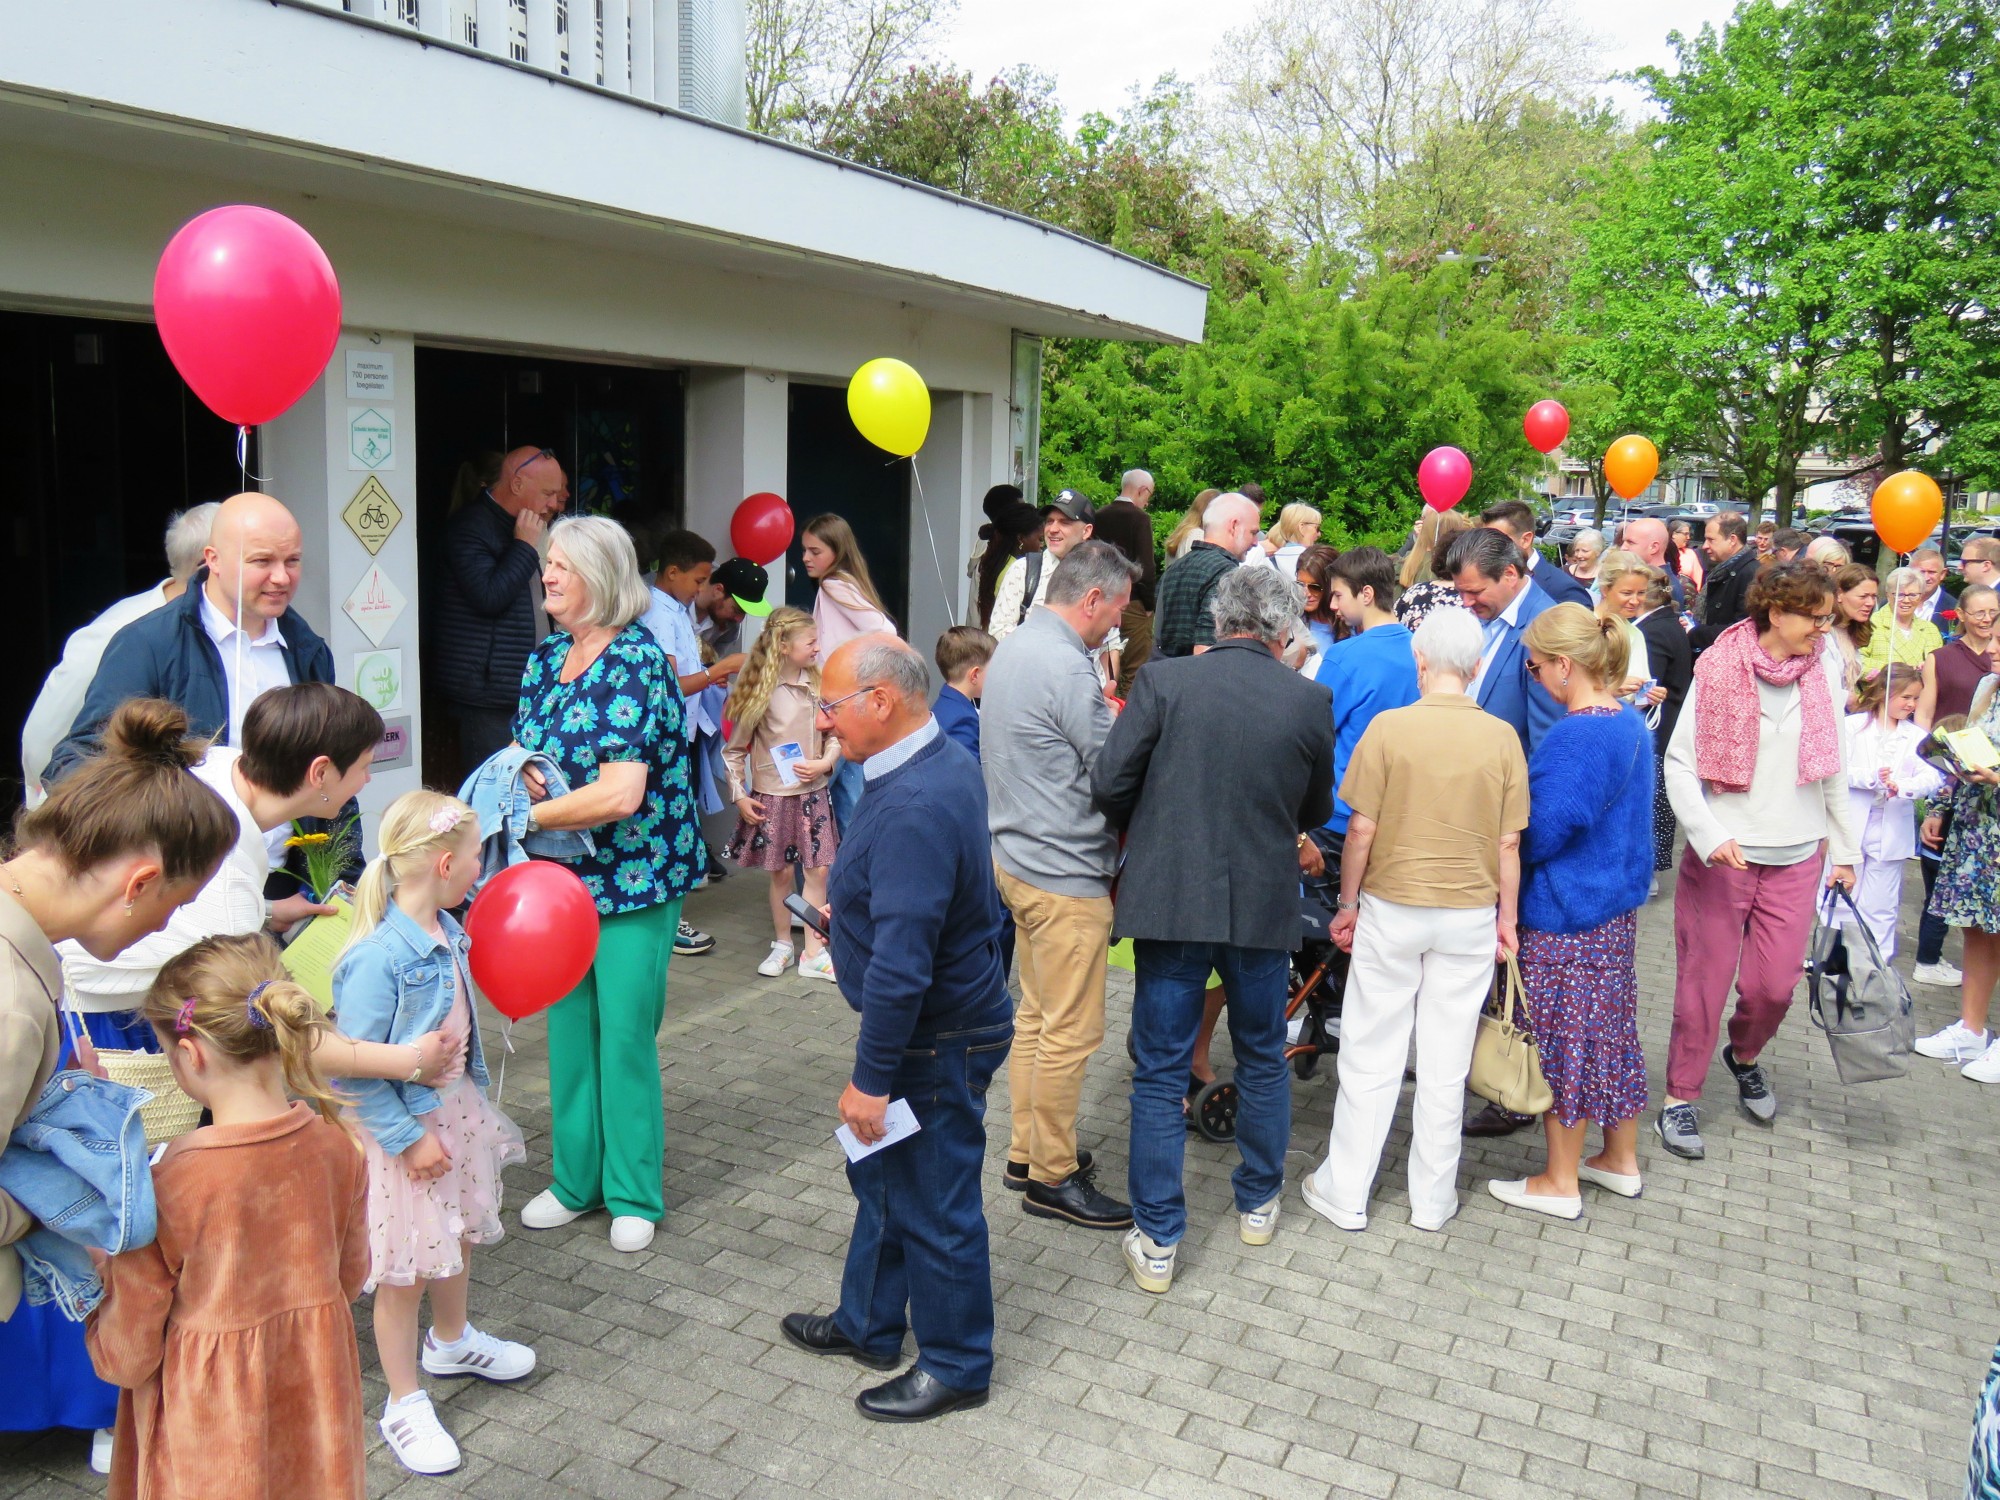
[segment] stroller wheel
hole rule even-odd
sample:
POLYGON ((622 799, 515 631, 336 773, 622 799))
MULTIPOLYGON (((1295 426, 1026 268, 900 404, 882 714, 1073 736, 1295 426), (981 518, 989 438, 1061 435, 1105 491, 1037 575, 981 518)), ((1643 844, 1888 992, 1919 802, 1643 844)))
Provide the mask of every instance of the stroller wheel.
POLYGON ((1318 1050, 1309 1049, 1298 1053, 1292 1059, 1292 1069, 1296 1078, 1302 1081, 1310 1079, 1315 1073, 1319 1059, 1318 1050))
POLYGON ((1238 1093, 1233 1081, 1217 1078, 1204 1085, 1192 1099, 1190 1113, 1197 1129, 1204 1138, 1212 1142, 1225 1143, 1235 1140, 1238 1093))

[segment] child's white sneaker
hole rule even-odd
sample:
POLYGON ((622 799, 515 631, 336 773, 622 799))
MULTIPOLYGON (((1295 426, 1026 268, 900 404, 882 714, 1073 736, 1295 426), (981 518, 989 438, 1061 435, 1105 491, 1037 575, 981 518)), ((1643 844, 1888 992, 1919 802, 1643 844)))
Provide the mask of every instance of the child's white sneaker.
POLYGON ((808 955, 800 960, 797 965, 797 972, 802 977, 825 980, 831 982, 837 980, 828 949, 822 948, 818 952, 808 955))
POLYGON ((759 964, 756 972, 762 977, 778 977, 793 963, 794 946, 787 942, 774 942, 765 960, 759 964))
POLYGON ((400 1400, 388 1403, 379 1426, 388 1447, 400 1463, 415 1474, 433 1475, 447 1473, 459 1468, 461 1455, 457 1444, 441 1425, 427 1393, 420 1391, 400 1400))
POLYGON ((505 1382, 522 1379, 536 1368, 536 1356, 532 1348, 520 1343, 503 1340, 479 1331, 468 1322, 463 1335, 455 1344, 439 1342, 434 1328, 426 1332, 421 1351, 421 1367, 429 1374, 442 1377, 475 1376, 492 1381, 505 1382))
POLYGON ((102 1475, 109 1475, 112 1466, 114 1433, 112 1429, 100 1428, 93 1431, 89 1463, 93 1472, 102 1475))

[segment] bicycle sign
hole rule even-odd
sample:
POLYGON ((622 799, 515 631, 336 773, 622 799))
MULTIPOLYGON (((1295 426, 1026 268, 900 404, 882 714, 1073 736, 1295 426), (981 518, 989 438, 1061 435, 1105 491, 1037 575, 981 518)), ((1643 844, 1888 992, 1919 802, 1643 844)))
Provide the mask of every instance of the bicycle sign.
POLYGON ((372 556, 377 554, 402 520, 402 512, 380 480, 370 474, 341 513, 343 521, 372 556))
POLYGON ((350 446, 347 466, 351 470, 381 471, 394 470, 397 466, 392 416, 388 413, 374 408, 350 408, 350 446))

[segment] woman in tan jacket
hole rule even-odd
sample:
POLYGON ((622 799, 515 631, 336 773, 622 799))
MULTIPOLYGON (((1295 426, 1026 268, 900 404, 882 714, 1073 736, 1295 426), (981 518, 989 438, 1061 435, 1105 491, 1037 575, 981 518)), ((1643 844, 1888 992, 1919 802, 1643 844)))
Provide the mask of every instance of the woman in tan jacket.
MULTIPOLYGON (((723 756, 740 823, 725 853, 744 867, 768 870, 775 939, 757 973, 776 978, 793 962, 790 917, 783 900, 793 891, 793 866, 803 870, 804 897, 813 907, 825 906, 827 872, 838 846, 828 778, 840 759, 837 739, 817 731, 818 633, 813 617, 790 607, 772 611, 724 708, 731 727, 723 756)), ((803 976, 834 980, 832 964, 817 933, 808 928, 798 970, 803 976)))

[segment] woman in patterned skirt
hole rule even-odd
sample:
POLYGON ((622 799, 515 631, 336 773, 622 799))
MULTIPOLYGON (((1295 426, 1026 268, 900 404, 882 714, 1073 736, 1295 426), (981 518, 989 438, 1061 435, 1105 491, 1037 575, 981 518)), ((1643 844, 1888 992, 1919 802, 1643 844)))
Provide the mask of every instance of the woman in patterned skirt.
POLYGON ((1530 758, 1530 825, 1523 840, 1519 959, 1530 1025, 1555 1105, 1543 1119, 1549 1155, 1544 1171, 1527 1179, 1488 1182, 1489 1192, 1505 1204, 1569 1220, 1582 1214, 1580 1182, 1588 1181, 1624 1197, 1640 1195, 1636 1126, 1647 1101, 1645 1069, 1636 1029, 1636 909, 1646 901, 1652 866, 1653 748, 1642 715, 1613 695, 1627 680, 1629 634, 1622 620, 1600 618, 1578 605, 1561 604, 1539 615, 1526 632, 1527 670, 1566 711, 1530 758), (1582 1161, 1588 1121, 1603 1128, 1604 1150, 1582 1161))

